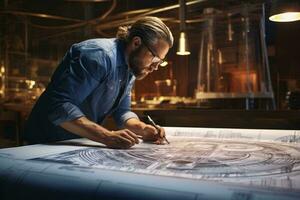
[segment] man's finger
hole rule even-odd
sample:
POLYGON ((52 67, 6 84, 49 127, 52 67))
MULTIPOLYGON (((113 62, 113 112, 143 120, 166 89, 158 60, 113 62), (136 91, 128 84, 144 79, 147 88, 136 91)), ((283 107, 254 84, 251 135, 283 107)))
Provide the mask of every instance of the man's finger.
POLYGON ((165 130, 164 129, 160 127, 160 132, 159 130, 160 136, 161 138, 165 137, 165 130))
POLYGON ((127 147, 128 148, 134 145, 135 143, 131 141, 132 140, 125 138, 127 137, 121 137, 123 136, 119 137, 119 141, 121 146, 123 147, 121 148, 127 147))
POLYGON ((122 136, 119 135, 113 138, 112 139, 107 145, 108 147, 118 149, 120 148, 125 149, 129 148, 134 145, 131 141, 127 139, 122 137, 122 136))
POLYGON ((133 138, 134 138, 136 144, 138 144, 139 143, 138 136, 133 132, 127 129, 126 132, 133 138))
POLYGON ((123 137, 121 138, 124 138, 128 140, 133 144, 137 143, 135 142, 137 141, 133 138, 135 137, 130 136, 128 132, 125 130, 121 132, 123 133, 119 134, 123 137))

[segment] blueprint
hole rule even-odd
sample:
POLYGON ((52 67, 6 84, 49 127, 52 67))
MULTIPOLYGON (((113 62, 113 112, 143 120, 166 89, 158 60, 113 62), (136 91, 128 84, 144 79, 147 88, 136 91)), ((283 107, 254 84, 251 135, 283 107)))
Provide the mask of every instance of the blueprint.
MULTIPOLYGON (((100 144, 84 139, 65 141, 54 144, 34 145, 0 150, 0 171, 6 170, 6 175, 10 173, 22 173, 22 177, 27 173, 37 172, 52 178, 67 177, 87 178, 88 183, 93 180, 97 182, 105 180, 111 181, 115 179, 125 185, 135 184, 144 185, 150 184, 153 188, 151 179, 158 179, 164 185, 159 187, 171 190, 198 193, 212 197, 207 194, 209 190, 202 191, 197 185, 202 184, 209 185, 213 184, 213 188, 220 187, 225 187, 226 191, 219 193, 220 199, 225 199, 227 193, 230 200, 235 195, 236 199, 254 199, 260 195, 267 195, 272 200, 284 196, 284 199, 299 199, 300 191, 300 132, 295 130, 265 130, 231 129, 188 128, 174 127, 166 127, 166 133, 171 145, 156 145, 142 142, 126 150, 110 149, 100 144), (179 183, 175 186, 172 180, 175 179, 179 183), (124 180, 120 177, 128 175, 124 180), (111 173, 120 175, 107 175, 111 173), (180 188, 180 183, 185 184, 180 188), (193 187, 198 188, 193 191, 193 187), (1 160, 6 162, 4 165, 1 160)), ((216 191, 210 191, 213 196, 216 191)), ((218 199, 215 195, 212 199, 218 199)))
POLYGON ((104 148, 89 148, 71 151, 35 158, 32 160, 47 162, 52 162, 77 166, 81 166, 104 169, 108 169, 139 173, 198 179, 219 181, 226 182, 240 182, 244 184, 273 187, 300 189, 300 146, 276 143, 262 142, 259 143, 255 142, 212 139, 207 139, 192 137, 187 138, 181 137, 169 137, 171 145, 156 146, 146 144, 127 150, 116 150, 104 148))

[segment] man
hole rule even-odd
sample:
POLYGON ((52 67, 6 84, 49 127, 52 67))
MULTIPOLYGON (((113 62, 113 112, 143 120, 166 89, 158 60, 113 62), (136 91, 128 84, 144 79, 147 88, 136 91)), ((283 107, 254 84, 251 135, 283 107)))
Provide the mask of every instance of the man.
POLYGON ((139 120, 138 116, 130 110, 131 101, 130 96, 130 92, 135 79, 139 80, 144 78, 161 64, 169 49, 173 44, 173 37, 168 27, 159 19, 155 17, 146 17, 137 21, 130 27, 120 27, 116 38, 110 39, 91 39, 74 45, 70 48, 54 73, 49 84, 44 92, 36 103, 28 119, 27 125, 25 129, 25 139, 30 143, 41 143, 83 137, 102 143, 111 148, 128 148, 138 143, 138 135, 142 136, 144 141, 159 141, 166 133, 160 126, 158 130, 154 127, 139 120), (106 117, 112 115, 120 130, 114 131, 108 130, 101 125, 106 117))

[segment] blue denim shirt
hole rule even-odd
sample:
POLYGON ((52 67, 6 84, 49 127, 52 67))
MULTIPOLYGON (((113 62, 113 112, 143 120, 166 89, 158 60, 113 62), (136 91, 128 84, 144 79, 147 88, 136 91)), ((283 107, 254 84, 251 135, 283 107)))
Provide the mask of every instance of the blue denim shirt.
POLYGON ((131 118, 138 118, 136 114, 130 111, 131 99, 130 94, 135 78, 125 61, 124 52, 125 45, 122 41, 115 39, 93 39, 72 45, 53 75, 51 81, 44 92, 36 103, 29 117, 25 130, 25 139, 31 143, 35 143, 48 142, 73 138, 77 136, 70 133, 59 126, 62 122, 70 121, 80 117, 85 116, 92 121, 101 124, 108 115, 112 115, 118 127, 122 127, 125 121, 131 118))

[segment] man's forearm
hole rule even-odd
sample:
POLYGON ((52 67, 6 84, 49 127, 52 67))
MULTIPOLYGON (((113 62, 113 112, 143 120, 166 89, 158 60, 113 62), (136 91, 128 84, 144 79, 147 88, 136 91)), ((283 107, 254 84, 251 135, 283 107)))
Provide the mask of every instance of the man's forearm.
POLYGON ((103 143, 106 135, 110 131, 99 125, 91 121, 85 117, 80 117, 80 118, 70 121, 64 122, 61 124, 59 125, 68 131, 73 133, 82 137, 84 137, 97 142, 103 143))
POLYGON ((136 118, 131 118, 126 121, 124 126, 128 129, 139 135, 143 135, 143 134, 142 130, 143 131, 146 125, 145 123, 136 118))

